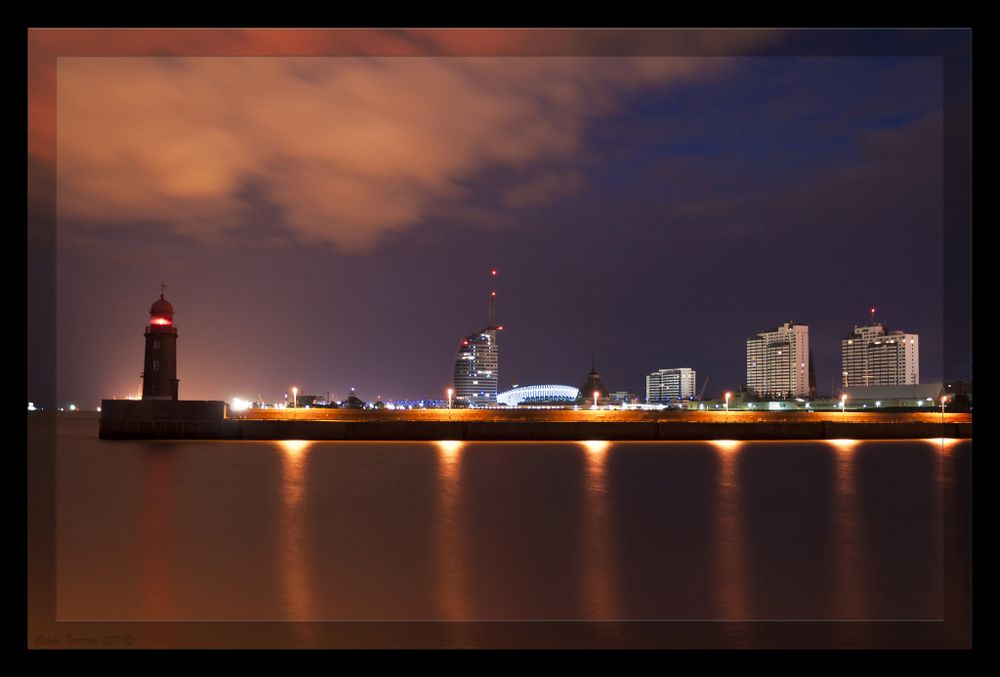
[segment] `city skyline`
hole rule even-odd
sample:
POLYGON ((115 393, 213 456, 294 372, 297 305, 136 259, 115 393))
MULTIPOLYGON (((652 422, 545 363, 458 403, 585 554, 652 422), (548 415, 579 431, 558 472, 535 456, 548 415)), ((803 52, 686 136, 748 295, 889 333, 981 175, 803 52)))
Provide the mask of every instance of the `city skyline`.
MULTIPOLYGON (((870 340, 880 347, 884 337, 891 344, 898 334, 910 340, 910 347, 902 346, 898 357, 914 375, 899 377, 898 384, 919 383, 919 350, 912 345, 917 336, 896 330, 886 334, 884 325, 873 320, 870 326, 855 326, 853 334, 842 339, 842 383, 834 385, 829 393, 809 393, 817 388, 808 375, 813 358, 808 341, 808 326, 789 321, 775 329, 759 332, 746 341, 747 376, 737 390, 746 390, 758 396, 779 398, 794 396, 829 397, 849 386, 857 387, 860 383, 846 381, 846 367, 849 349, 854 363, 864 361, 866 375, 868 360, 873 360, 873 368, 884 372, 896 364, 896 353, 869 358, 861 346, 848 348, 855 341, 850 337, 863 338, 866 346, 870 340), (802 330, 805 338, 797 353, 806 356, 800 367, 790 371, 801 371, 799 388, 777 389, 769 386, 774 374, 765 375, 775 358, 764 353, 775 347, 788 347, 792 330, 802 330), (763 355, 769 360, 759 368, 755 360, 763 355)), ((497 333, 504 328, 494 320, 496 291, 490 291, 487 326, 462 338, 454 362, 453 378, 444 398, 437 394, 397 398, 377 396, 377 400, 424 400, 434 403, 453 400, 461 406, 495 406, 498 393, 527 388, 543 388, 547 386, 529 383, 512 383, 504 388, 499 387, 497 333)), ((170 371, 165 385, 161 384, 159 364, 160 346, 157 337, 168 336, 176 346, 177 329, 173 322, 173 306, 164 298, 166 284, 149 311, 150 318, 145 331, 146 347, 142 370, 139 375, 139 386, 135 392, 112 395, 111 399, 131 397, 146 399, 170 399, 159 395, 159 391, 173 391, 175 400, 179 381, 175 376, 176 352, 169 357, 170 371), (155 373, 157 379, 152 387, 146 373, 155 373)), ((671 399, 692 399, 697 393, 700 400, 708 380, 699 391, 695 386, 696 371, 689 368, 660 368, 645 377, 645 402, 665 402, 671 399), (659 393, 650 399, 650 392, 659 393)), ((898 381, 865 376, 870 382, 863 385, 892 385, 898 381)), ((285 401, 292 391, 305 394, 307 390, 296 385, 284 390, 285 401)), ((356 386, 349 385, 343 399, 355 396, 356 386)), ((327 388, 328 400, 339 404, 333 390, 327 388)), ((795 384, 797 376, 780 376, 786 382, 795 384)), ((236 395, 234 401, 253 402, 236 395)), ((590 378, 596 373, 592 358, 590 378)), ((312 388, 312 392, 323 393, 323 388, 312 388)), ((794 337, 790 345, 795 352, 794 337)), ((268 398, 257 398, 265 404, 268 398)), ((583 390, 577 389, 584 401, 583 390)), ((495 280, 496 269, 490 271, 495 280)), ((710 391, 707 397, 715 399, 710 391)), ((786 363, 782 369, 789 371, 786 363)))
MULTIPOLYGON (((283 58, 253 31, 236 32, 217 58, 190 58, 219 51, 220 35, 157 31, 138 46, 127 32, 81 31, 74 57, 60 57, 60 73, 30 75, 59 93, 59 137, 45 137, 43 85, 30 91, 30 191, 44 199, 46 184, 58 189, 60 209, 53 269, 54 361, 39 342, 29 354, 29 398, 40 405, 93 402, 134 391, 143 358, 138 336, 159 283, 167 282, 179 332, 177 373, 186 398, 221 399, 262 394, 269 401, 295 384, 303 391, 346 393, 348 386, 389 399, 442 397, 451 380, 455 340, 468 334, 482 314, 482 271, 496 267, 504 278, 501 392, 515 383, 578 383, 593 355, 609 388, 641 393, 650 370, 687 363, 710 382, 709 394, 742 386, 745 336, 792 318, 807 325, 820 393, 840 384, 840 340, 875 305, 886 322, 921 336, 921 381, 971 376, 967 326, 942 319, 954 305, 946 287, 942 125, 950 110, 969 104, 964 93, 943 91, 941 60, 914 50, 910 32, 813 36, 830 47, 825 58, 803 58, 797 31, 738 32, 711 48, 710 32, 692 32, 687 55, 656 56, 656 32, 642 41, 584 31, 559 31, 561 57, 537 57, 538 34, 496 33, 487 49, 473 50, 454 32, 421 32, 434 49, 415 45, 410 32, 367 45, 361 33, 318 32, 308 54, 338 53, 329 59, 283 58), (330 114, 318 121, 273 110, 268 96, 283 87, 289 104, 330 114), (103 51, 135 56, 157 50, 171 58, 85 58, 101 42, 103 51), (58 393, 47 392, 48 361, 58 364, 58 393), (94 134, 109 148, 107 161, 87 144, 94 134), (308 177, 343 177, 314 188, 308 177), (59 175, 47 174, 58 152, 59 175), (395 49, 415 58, 389 60, 395 49), (948 349, 945 330, 959 333, 948 349), (636 58, 603 58, 622 51, 636 58)), ((946 33, 921 32, 924 52, 949 48, 946 33)), ((44 309, 29 303, 29 339, 44 327, 44 309)), ((34 49, 53 48, 49 34, 34 49)))

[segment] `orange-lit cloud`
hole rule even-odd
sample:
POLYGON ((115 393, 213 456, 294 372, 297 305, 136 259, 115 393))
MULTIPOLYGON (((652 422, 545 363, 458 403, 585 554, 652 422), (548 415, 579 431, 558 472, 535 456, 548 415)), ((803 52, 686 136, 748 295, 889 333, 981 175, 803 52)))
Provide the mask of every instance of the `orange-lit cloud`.
MULTIPOLYGON (((449 203, 461 207, 468 197, 466 183, 479 173, 497 167, 518 172, 519 181, 500 196, 502 205, 515 208, 543 203, 578 191, 585 181, 573 162, 580 154, 583 134, 589 120, 614 113, 629 93, 714 75, 727 67, 727 59, 682 57, 448 56, 468 49, 473 53, 510 53, 510 45, 538 44, 538 34, 510 32, 338 32, 337 50, 324 31, 212 31, 223 46, 216 54, 254 52, 272 56, 99 56, 103 53, 205 53, 206 33, 151 31, 143 45, 133 31, 113 34, 114 50, 75 50, 96 56, 60 56, 55 80, 56 156, 59 217, 94 223, 164 223, 176 231, 214 241, 238 236, 247 185, 280 208, 282 227, 304 242, 329 242, 351 252, 369 249, 388 233, 410 229, 449 203), (275 56, 297 45, 304 54, 361 53, 360 44, 375 45, 378 56, 275 56)), ((32 99, 30 149, 35 159, 46 159, 44 84, 43 72, 32 99)), ((62 42, 85 41, 75 32, 66 32, 62 42)), ((653 39, 644 31, 633 35, 636 44, 653 39)), ((579 34, 556 33, 564 42, 580 39, 579 34)), ((735 34, 729 41, 752 41, 751 37, 735 34)), ((605 33, 604 41, 621 38, 605 33)))

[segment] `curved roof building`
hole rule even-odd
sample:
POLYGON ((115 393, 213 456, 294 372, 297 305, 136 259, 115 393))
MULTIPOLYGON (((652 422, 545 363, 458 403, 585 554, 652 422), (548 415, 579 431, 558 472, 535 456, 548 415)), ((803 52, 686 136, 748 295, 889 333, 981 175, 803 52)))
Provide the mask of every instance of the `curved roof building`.
POLYGON ((579 392, 575 387, 560 385, 531 385, 517 387, 498 394, 496 399, 497 403, 509 406, 517 406, 523 403, 540 402, 570 402, 576 400, 579 392))

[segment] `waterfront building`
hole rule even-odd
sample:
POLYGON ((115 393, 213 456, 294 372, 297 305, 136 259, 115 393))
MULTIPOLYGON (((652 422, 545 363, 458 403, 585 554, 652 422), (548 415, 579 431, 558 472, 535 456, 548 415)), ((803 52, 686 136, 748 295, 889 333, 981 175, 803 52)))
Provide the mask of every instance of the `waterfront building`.
MULTIPOLYGON (((497 404, 499 362, 498 355, 497 332, 503 328, 495 323, 495 304, 496 290, 490 292, 487 326, 479 331, 468 335, 461 339, 454 365, 453 378, 454 393, 457 406, 483 407, 497 404)), ((496 277, 495 269, 491 276, 496 277)))
POLYGON ((808 326, 787 322, 775 329, 761 332, 749 338, 746 343, 746 357, 747 387, 759 396, 767 397, 810 396, 808 326))
POLYGON ((348 397, 342 401, 340 406, 343 408, 356 409, 364 409, 366 405, 364 401, 357 397, 355 390, 352 386, 348 397))
POLYGON ((161 285, 161 297, 153 303, 149 311, 150 320, 145 329, 145 345, 144 366, 142 374, 142 400, 178 400, 179 382, 176 376, 176 350, 177 330, 173 322, 174 311, 171 304, 164 299, 165 285, 161 285))
POLYGON ((577 400, 583 402, 594 403, 594 394, 596 391, 598 404, 608 404, 610 401, 610 394, 608 389, 604 384, 596 370, 595 362, 592 358, 592 369, 579 389, 577 400))
POLYGON ((919 384, 919 337, 915 334, 908 334, 898 330, 888 333, 882 323, 874 323, 867 326, 855 326, 853 332, 841 340, 842 363, 842 388, 890 385, 902 385, 919 384))
POLYGON ((580 391, 576 387, 561 385, 529 385, 527 386, 518 386, 497 395, 497 404, 508 406, 517 406, 523 404, 550 404, 573 403, 577 398, 580 391))
POLYGON ((666 402, 671 400, 686 399, 694 396, 696 392, 695 384, 696 380, 696 371, 690 368, 670 368, 666 369, 660 369, 646 376, 646 403, 653 403, 666 402))
POLYGON ((625 404, 635 404, 639 403, 639 396, 628 391, 615 391, 610 393, 611 402, 625 404))
POLYGON ((857 386, 843 388, 840 393, 847 396, 846 409, 874 409, 899 407, 912 408, 926 408, 930 411, 939 411, 941 395, 945 393, 945 386, 940 383, 912 384, 857 386))

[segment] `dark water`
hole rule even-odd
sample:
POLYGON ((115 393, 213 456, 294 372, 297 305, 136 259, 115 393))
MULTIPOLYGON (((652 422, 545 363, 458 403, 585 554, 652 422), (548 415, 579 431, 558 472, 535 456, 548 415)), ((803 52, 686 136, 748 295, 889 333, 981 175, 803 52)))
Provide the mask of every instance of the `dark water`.
MULTIPOLYGON (((97 440, 95 421, 61 421, 56 435, 56 617, 61 621, 559 621, 544 627, 561 627, 572 621, 754 621, 710 626, 738 634, 733 645, 774 645, 761 635, 777 632, 762 622, 825 622, 815 645, 835 645, 859 633, 872 643, 901 622, 939 628, 955 588, 966 584, 964 544, 951 533, 963 515, 971 442, 950 440, 855 442, 548 443, 110 442, 97 440)), ((444 644, 475 644, 479 630, 447 635, 444 644)), ((322 641, 308 629, 322 624, 294 624, 301 644, 322 641)), ((605 639, 639 623, 599 624, 605 639)))

